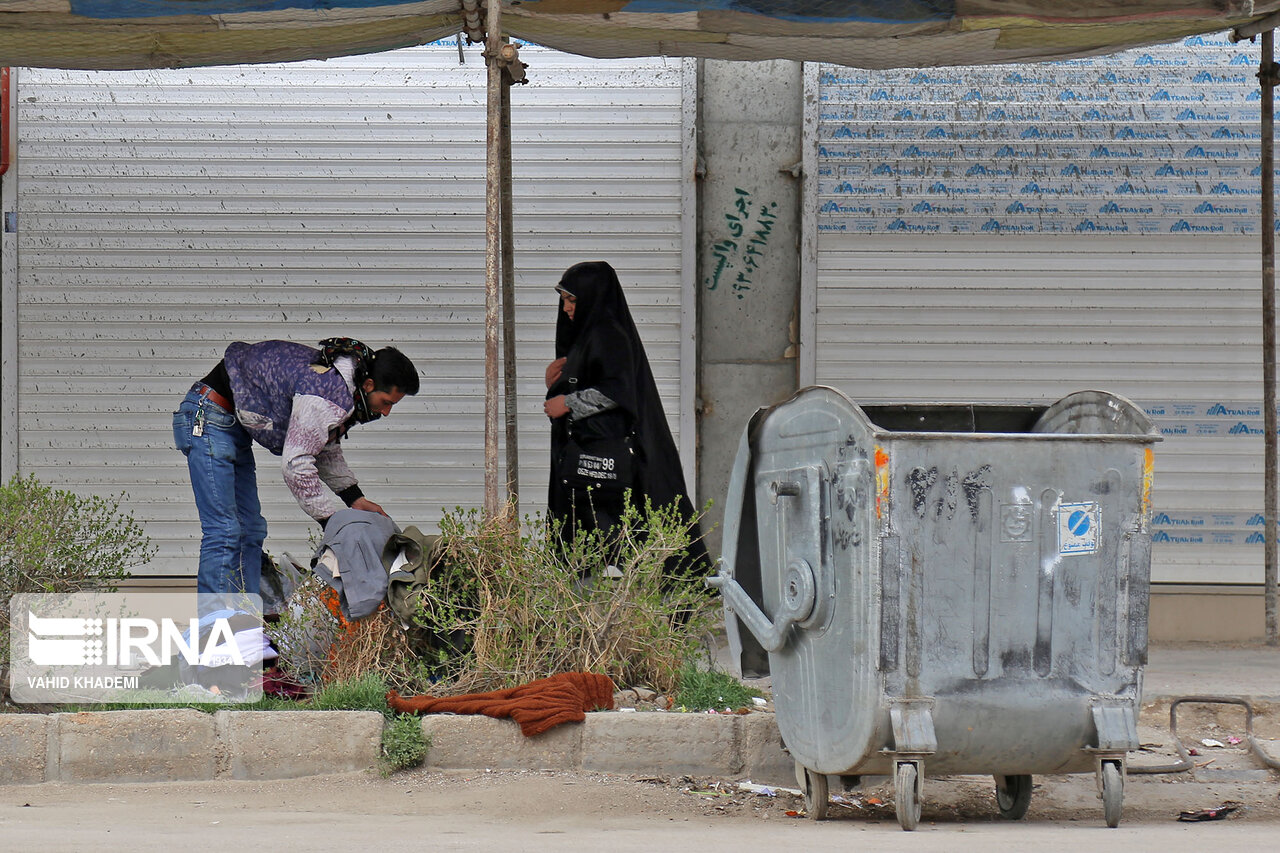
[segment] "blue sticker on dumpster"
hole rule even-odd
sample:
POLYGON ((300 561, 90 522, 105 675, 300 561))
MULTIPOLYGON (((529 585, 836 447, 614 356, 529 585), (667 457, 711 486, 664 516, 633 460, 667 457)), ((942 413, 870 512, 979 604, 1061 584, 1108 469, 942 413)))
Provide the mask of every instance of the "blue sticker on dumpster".
POLYGON ((1097 502, 1061 503, 1058 508, 1058 531, 1059 553, 1065 555, 1095 553, 1098 549, 1100 525, 1100 512, 1097 502))

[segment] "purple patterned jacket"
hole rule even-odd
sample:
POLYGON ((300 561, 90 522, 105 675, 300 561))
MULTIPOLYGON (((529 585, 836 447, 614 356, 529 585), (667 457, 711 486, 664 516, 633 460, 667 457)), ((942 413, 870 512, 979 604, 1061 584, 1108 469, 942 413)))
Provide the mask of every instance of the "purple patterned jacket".
POLYGON ((281 455, 284 481, 306 513, 319 521, 342 509, 324 489, 324 485, 338 494, 356 486, 357 481, 344 459, 336 431, 354 410, 354 364, 350 358, 337 358, 335 370, 312 364, 319 350, 283 340, 255 343, 234 342, 227 349, 224 357, 238 419, 253 439, 275 455, 281 455))

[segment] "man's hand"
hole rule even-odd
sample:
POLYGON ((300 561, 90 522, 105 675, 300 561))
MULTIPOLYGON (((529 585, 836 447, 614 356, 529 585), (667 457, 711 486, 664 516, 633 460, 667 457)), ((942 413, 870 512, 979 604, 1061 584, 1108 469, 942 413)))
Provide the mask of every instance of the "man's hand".
POLYGON ((555 419, 564 416, 570 412, 564 401, 565 399, 564 395, 559 395, 549 399, 544 402, 544 411, 550 418, 555 419))
POLYGON ((546 369, 545 375, 546 387, 549 388, 558 381, 561 375, 563 366, 566 362, 566 357, 561 357, 551 362, 546 369))
POLYGON ((379 513, 385 516, 389 517, 382 507, 364 497, 360 497, 355 502, 350 505, 352 509, 379 513))

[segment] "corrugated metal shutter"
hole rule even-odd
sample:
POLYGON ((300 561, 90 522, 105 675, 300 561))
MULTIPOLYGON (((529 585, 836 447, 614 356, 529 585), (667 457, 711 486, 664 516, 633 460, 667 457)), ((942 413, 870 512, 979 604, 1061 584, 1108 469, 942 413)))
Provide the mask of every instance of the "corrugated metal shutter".
POLYGON ((1217 37, 1094 59, 1034 66, 877 72, 822 66, 819 86, 816 297, 810 328, 813 380, 841 388, 858 401, 1051 401, 1073 390, 1100 388, 1127 396, 1146 409, 1166 435, 1156 454, 1153 581, 1253 583, 1261 581, 1262 452, 1258 163, 1257 48, 1217 37))
MULTIPOLYGON (((483 488, 484 149, 485 68, 474 50, 460 67, 456 46, 434 46, 325 62, 129 73, 20 70, 19 86, 19 470, 81 492, 123 493, 161 550, 147 574, 194 574, 200 534, 183 462, 172 446, 170 415, 190 383, 213 366, 228 342, 279 337, 311 343, 337 333, 401 347, 424 376, 421 393, 399 405, 392 419, 355 430, 345 451, 366 492, 403 523, 430 527, 446 508, 480 506, 483 488)), ((678 60, 594 61, 526 46, 532 84, 513 89, 514 189, 523 511, 539 510, 545 500, 548 431, 541 410, 543 369, 552 356, 556 299, 552 287, 565 267, 580 260, 607 259, 619 270, 677 435, 681 408, 682 278, 688 247, 685 201, 688 65, 678 60)), ((280 480, 278 460, 259 450, 259 478, 272 550, 307 553, 308 522, 280 480)))

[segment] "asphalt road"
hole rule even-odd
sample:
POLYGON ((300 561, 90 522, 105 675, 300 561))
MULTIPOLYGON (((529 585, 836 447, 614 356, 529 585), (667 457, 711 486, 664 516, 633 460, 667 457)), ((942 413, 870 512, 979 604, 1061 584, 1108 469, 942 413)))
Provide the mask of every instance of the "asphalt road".
POLYGON ((998 818, 989 781, 978 776, 926 780, 923 817, 916 832, 902 832, 893 814, 891 788, 872 786, 841 794, 825 822, 805 819, 802 801, 781 791, 772 797, 741 791, 731 782, 702 779, 646 779, 566 772, 511 771, 469 773, 411 772, 384 779, 372 773, 269 782, 74 785, 56 784, 0 787, 0 851, 166 851, 199 849, 297 851, 402 850, 461 851, 722 851, 729 853, 872 848, 881 851, 1123 851, 1275 851, 1280 837, 1280 774, 1244 782, 1202 782, 1174 777, 1132 777, 1126 782, 1125 819, 1117 829, 1105 828, 1093 776, 1039 777, 1028 816, 1017 823, 998 818), (1214 807, 1231 800, 1244 806, 1227 820, 1197 823, 1178 822, 1178 811, 1214 807))

